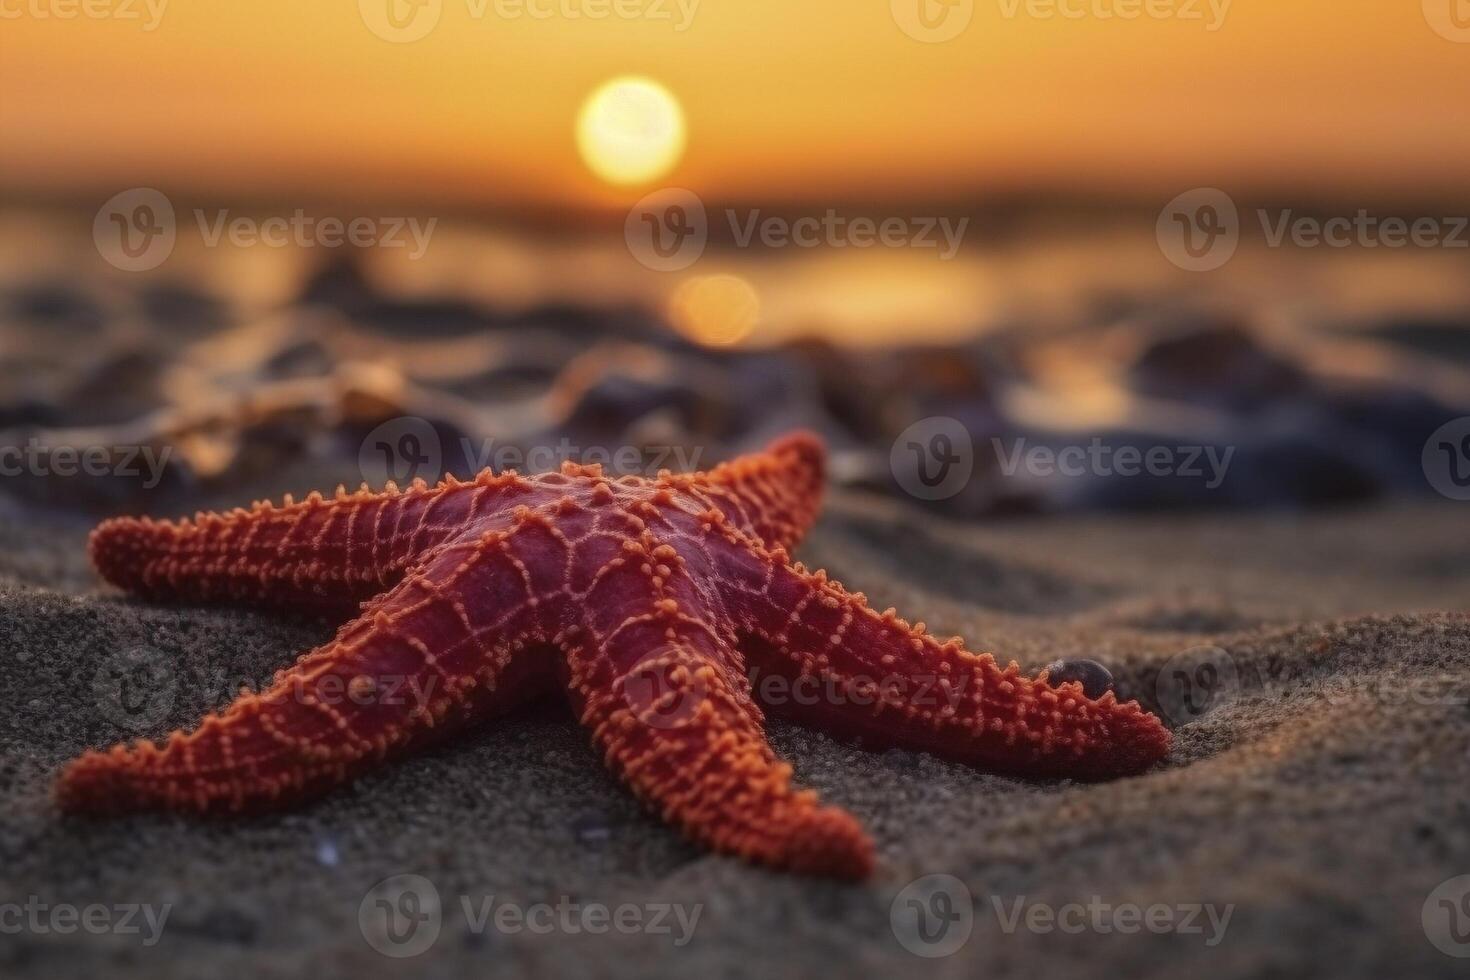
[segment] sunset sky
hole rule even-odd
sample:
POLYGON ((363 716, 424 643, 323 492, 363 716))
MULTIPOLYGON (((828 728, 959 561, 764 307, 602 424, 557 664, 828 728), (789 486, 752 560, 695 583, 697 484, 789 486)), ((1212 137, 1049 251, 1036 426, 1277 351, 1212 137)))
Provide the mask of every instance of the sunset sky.
POLYGON ((130 1, 140 20, 42 17, 58 0, 4 0, 0 36, 0 191, 62 197, 143 183, 203 194, 361 194, 408 201, 451 200, 477 206, 616 207, 648 190, 601 181, 578 155, 575 120, 587 95, 614 75, 647 75, 674 93, 688 122, 687 150, 663 180, 714 197, 811 201, 827 196, 896 200, 1058 188, 1105 195, 1208 184, 1369 193, 1470 194, 1470 47, 1437 34, 1418 0, 1235 0, 1222 14, 1206 0, 1153 0, 1199 19, 1100 19, 1130 0, 1069 0, 1081 19, 1032 15, 1009 0, 975 0, 971 23, 953 40, 929 44, 907 35, 885 0, 682 0, 618 0, 664 18, 566 18, 598 0, 532 0, 554 16, 533 19, 516 0, 443 0, 437 24, 419 41, 392 43, 369 29, 374 0, 168 2, 152 30, 145 0, 130 1))

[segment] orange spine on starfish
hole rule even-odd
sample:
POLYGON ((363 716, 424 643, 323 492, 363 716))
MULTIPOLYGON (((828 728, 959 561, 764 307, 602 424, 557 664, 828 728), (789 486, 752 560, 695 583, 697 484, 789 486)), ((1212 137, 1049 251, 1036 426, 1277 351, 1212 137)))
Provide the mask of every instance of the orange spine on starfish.
POLYGON ((852 816, 792 787, 791 772, 764 740, 759 702, 837 734, 933 752, 996 770, 1092 777, 1138 772, 1165 754, 1169 737, 1155 718, 1109 694, 1090 699, 1075 682, 1052 687, 966 650, 957 639, 942 643, 786 557, 816 519, 824 455, 817 439, 799 434, 780 440, 765 453, 698 474, 606 479, 599 468, 567 464, 560 472, 533 477, 481 475, 476 481, 258 507, 184 522, 110 521, 92 536, 92 559, 107 580, 146 597, 343 609, 379 592, 335 638, 278 674, 273 684, 164 741, 87 753, 66 767, 56 785, 60 805, 84 813, 150 808, 222 811, 280 805, 338 785, 385 758, 559 685, 611 765, 642 799, 697 842, 776 867, 856 877, 872 869, 873 845, 852 816), (770 679, 790 686, 772 694, 770 679))

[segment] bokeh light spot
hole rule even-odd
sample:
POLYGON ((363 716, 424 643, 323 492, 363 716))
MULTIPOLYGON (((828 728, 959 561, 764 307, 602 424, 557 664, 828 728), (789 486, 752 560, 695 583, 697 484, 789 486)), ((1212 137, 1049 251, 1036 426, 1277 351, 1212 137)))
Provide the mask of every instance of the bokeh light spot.
POLYGON ((669 305, 669 315, 674 327, 689 338, 708 346, 727 346, 736 344, 748 337, 759 321, 760 307, 758 295, 752 285, 742 277, 728 274, 697 275, 682 282, 672 295, 669 305))

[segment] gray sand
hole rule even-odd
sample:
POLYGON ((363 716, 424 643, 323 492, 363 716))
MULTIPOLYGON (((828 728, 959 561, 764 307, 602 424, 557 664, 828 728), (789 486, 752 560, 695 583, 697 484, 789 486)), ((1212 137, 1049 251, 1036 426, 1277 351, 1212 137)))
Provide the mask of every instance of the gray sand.
POLYGON ((101 591, 84 564, 85 526, 14 515, 0 523, 0 686, 0 973, 7 977, 379 975, 826 975, 840 968, 974 977, 1463 976, 1466 965, 1432 946, 1420 915, 1435 886, 1470 869, 1470 621, 1460 612, 1470 591, 1470 511, 1453 503, 1308 516, 1071 519, 963 526, 941 523, 869 497, 838 498, 800 556, 885 605, 1033 669, 1057 656, 1093 656, 1112 667, 1121 690, 1173 715, 1177 745, 1166 765, 1142 777, 1095 785, 1009 780, 910 753, 873 754, 776 721, 770 736, 805 784, 856 813, 878 840, 881 867, 871 883, 852 885, 776 874, 699 851, 650 816, 614 781, 560 705, 537 708, 369 777, 317 804, 279 815, 207 824, 162 815, 96 822, 59 817, 47 795, 56 769, 84 747, 187 725, 331 633, 328 624, 283 622, 261 613, 144 606, 101 591), (399 961, 373 950, 359 925, 359 907, 377 881, 408 872, 429 878, 441 899, 441 932, 427 953, 399 961), (475 928, 460 900, 528 908, 540 902, 635 906, 648 923, 666 902, 698 916, 690 939, 673 913, 648 932, 626 935, 475 928), (952 874, 970 891, 970 937, 948 958, 920 959, 901 946, 889 915, 896 895, 919 875, 952 874), (34 897, 48 905, 171 905, 156 945, 140 913, 137 934, 8 929, 5 907, 34 897), (1074 904, 1160 906, 1178 932, 1061 931, 1033 918, 1074 904), (100 668, 132 653, 138 662, 177 665, 156 696, 123 713, 100 668), (1208 678, 1219 677, 1214 699, 1188 708, 1176 677, 1208 678), (1195 905, 1230 914, 1222 934, 1195 905))

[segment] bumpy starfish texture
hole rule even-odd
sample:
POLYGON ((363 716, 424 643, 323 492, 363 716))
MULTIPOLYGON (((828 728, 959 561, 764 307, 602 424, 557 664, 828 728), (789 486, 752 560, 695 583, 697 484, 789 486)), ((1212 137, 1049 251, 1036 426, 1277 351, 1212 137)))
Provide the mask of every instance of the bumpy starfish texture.
POLYGON ((866 746, 920 749, 999 772, 1098 778, 1141 771, 1168 752, 1169 734, 1153 716, 1109 693, 1089 699, 1076 681, 1054 687, 966 649, 958 638, 942 642, 787 557, 817 517, 823 486, 824 450, 815 437, 799 433, 706 473, 608 479, 598 467, 574 465, 535 477, 485 472, 472 481, 322 497, 172 522, 119 518, 99 525, 89 543, 94 564, 109 582, 147 599, 245 603, 318 612, 360 612, 327 643, 188 732, 87 753, 64 768, 56 797, 66 810, 109 813, 140 809, 232 811, 285 805, 331 788, 384 761, 546 692, 562 690, 612 767, 638 795, 697 842, 779 868, 860 878, 873 868, 873 845, 853 816, 792 787, 791 771, 768 747, 759 703, 866 746))

